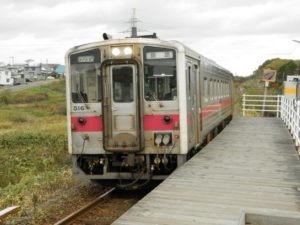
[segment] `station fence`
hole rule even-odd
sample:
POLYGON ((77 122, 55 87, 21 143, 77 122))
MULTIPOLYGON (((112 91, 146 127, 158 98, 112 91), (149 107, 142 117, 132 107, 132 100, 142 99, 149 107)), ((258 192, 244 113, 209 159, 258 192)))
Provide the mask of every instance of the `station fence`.
POLYGON ((290 131, 292 136, 295 141, 295 145, 298 147, 300 143, 300 101, 293 98, 287 98, 282 95, 248 95, 244 94, 242 98, 242 102, 243 116, 271 116, 281 118, 284 122, 290 131))

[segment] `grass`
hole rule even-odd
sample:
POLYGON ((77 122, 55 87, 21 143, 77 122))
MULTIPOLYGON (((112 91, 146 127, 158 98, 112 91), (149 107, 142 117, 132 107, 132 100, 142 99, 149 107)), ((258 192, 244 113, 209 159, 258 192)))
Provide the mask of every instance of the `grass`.
POLYGON ((67 140, 65 90, 65 85, 63 80, 43 86, 33 88, 33 89, 14 92, 7 91, 0 94, 0 201, 0 209, 9 206, 17 204, 22 206, 21 214, 28 209, 33 207, 36 201, 61 188, 67 187, 73 183, 71 172, 71 161, 67 149, 67 140))
MULTIPOLYGON (((261 81, 260 77, 253 76, 240 82, 237 78, 234 83, 235 114, 239 116, 243 115, 242 114, 242 96, 243 94, 254 95, 264 95, 264 88, 265 82, 261 81)), ((281 90, 276 83, 270 83, 270 84, 267 90, 267 95, 280 95, 282 94, 281 90)), ((262 112, 247 112, 248 117, 249 116, 260 116, 262 112)), ((268 113, 273 116, 276 114, 272 113, 268 113)))

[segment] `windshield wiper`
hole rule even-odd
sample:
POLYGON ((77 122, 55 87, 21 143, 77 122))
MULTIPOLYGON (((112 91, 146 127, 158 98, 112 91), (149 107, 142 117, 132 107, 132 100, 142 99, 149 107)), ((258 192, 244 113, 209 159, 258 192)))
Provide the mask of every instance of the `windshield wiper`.
POLYGON ((82 103, 86 103, 87 102, 82 93, 80 93, 82 92, 78 90, 77 93, 82 103))
MULTIPOLYGON (((159 107, 163 107, 163 104, 158 101, 158 100, 153 93, 149 91, 147 94, 148 95, 152 98, 151 99, 150 101, 152 101, 152 99, 157 103, 159 107)), ((147 104, 151 105, 146 99, 145 100, 149 103, 147 104)))
POLYGON ((87 109, 90 109, 89 105, 86 103, 88 103, 87 99, 87 95, 85 93, 85 97, 81 91, 77 90, 77 93, 81 101, 81 103, 85 103, 84 104, 87 109))

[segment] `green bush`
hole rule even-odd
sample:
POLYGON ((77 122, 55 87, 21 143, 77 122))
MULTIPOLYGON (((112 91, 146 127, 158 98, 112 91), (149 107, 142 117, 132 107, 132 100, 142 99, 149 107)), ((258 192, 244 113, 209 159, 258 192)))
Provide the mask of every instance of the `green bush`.
POLYGON ((7 90, 3 91, 0 95, 0 104, 5 105, 7 105, 11 103, 12 101, 12 95, 10 90, 7 90))

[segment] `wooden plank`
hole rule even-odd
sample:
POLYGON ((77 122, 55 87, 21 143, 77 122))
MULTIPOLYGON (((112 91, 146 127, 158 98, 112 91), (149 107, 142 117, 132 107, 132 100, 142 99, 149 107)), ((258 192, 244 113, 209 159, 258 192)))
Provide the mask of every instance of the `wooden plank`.
POLYGON ((300 221, 300 164, 298 155, 294 148, 292 138, 282 121, 276 118, 239 118, 232 121, 220 134, 192 159, 176 171, 160 185, 122 216, 114 224, 118 225, 133 224, 207 224, 224 225, 222 224, 240 225, 248 212, 257 215, 275 216, 272 221, 276 221, 275 215, 284 215, 284 218, 294 218, 288 221, 300 221))

